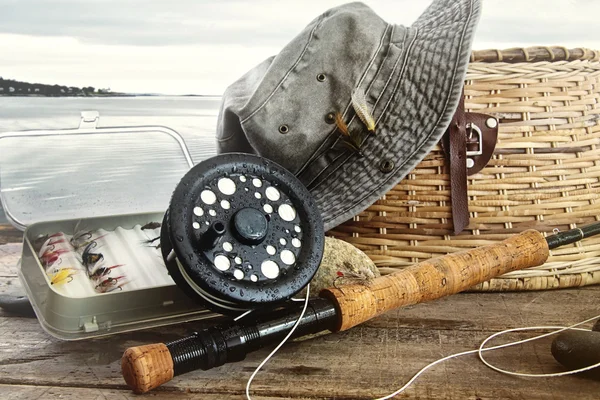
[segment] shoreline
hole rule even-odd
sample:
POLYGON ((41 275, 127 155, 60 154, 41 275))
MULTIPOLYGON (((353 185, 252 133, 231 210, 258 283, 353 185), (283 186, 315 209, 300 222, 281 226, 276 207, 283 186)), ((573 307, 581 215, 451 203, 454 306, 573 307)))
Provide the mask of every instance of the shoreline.
POLYGON ((201 97, 210 98, 221 97, 221 95, 209 95, 187 94, 154 94, 118 93, 113 93, 109 94, 96 94, 87 96, 81 95, 69 95, 53 96, 49 96, 34 94, 0 94, 0 97, 17 97, 21 98, 25 97, 38 98, 108 98, 131 97, 201 97))

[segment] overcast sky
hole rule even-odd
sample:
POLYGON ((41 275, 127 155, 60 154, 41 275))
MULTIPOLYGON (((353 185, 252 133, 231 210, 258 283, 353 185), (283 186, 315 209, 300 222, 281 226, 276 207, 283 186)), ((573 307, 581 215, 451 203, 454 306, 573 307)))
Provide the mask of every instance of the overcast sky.
MULTIPOLYGON (((0 0, 0 76, 24 81, 111 89, 115 91, 175 94, 221 94, 225 87, 262 60, 276 53, 313 19, 329 8, 346 2, 337 0, 278 1, 274 0, 62 0, 0 0)), ((484 0, 482 17, 476 32, 474 49, 553 45, 600 49, 600 28, 596 20, 600 14, 600 0, 484 0)), ((429 0, 366 0, 365 2, 389 22, 410 25, 429 4, 429 0)))

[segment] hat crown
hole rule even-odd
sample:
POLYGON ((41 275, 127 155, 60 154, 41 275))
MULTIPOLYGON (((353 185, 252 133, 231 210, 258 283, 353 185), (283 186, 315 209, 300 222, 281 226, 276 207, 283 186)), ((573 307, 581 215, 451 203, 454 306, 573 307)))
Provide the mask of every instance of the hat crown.
POLYGON ((327 118, 328 114, 339 112, 343 114, 349 109, 352 92, 363 79, 377 54, 385 33, 390 30, 388 24, 363 3, 356 2, 333 8, 314 20, 273 58, 258 67, 263 75, 260 83, 253 88, 251 95, 247 96, 248 80, 242 78, 228 88, 225 94, 227 111, 230 118, 237 118, 242 129, 237 135, 244 134, 245 140, 237 140, 227 128, 227 124, 221 123, 219 147, 220 152, 247 152, 251 150, 282 165, 296 174, 320 148, 336 127, 327 118), (241 91, 245 96, 235 96, 241 91))

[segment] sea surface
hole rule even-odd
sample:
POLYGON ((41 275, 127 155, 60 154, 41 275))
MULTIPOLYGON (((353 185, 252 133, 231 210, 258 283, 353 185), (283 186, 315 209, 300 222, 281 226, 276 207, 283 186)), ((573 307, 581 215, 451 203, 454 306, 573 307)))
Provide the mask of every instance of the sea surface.
MULTIPOLYGON (((64 219, 82 214, 103 215, 109 213, 140 212, 159 207, 168 200, 173 185, 189 168, 183 149, 172 137, 157 129, 151 129, 147 132, 115 136, 93 134, 60 136, 25 136, 25 131, 39 130, 78 129, 82 111, 98 111, 100 116, 97 128, 110 127, 154 126, 166 127, 178 133, 182 138, 194 164, 216 153, 214 140, 220 97, 141 96, 143 97, 80 98, 0 97, 0 135, 15 132, 11 137, 0 139, 0 187, 5 205, 24 224, 46 219, 64 219)), ((6 222, 4 211, 0 209, 0 220, 6 222)))

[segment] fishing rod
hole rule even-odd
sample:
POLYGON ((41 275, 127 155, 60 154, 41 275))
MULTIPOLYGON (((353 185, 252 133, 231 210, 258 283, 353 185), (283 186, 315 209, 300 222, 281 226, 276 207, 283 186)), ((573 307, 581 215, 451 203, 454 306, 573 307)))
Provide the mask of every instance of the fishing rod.
POLYGON ((393 309, 432 300, 463 291, 477 284, 512 271, 541 265, 549 258, 549 250, 575 242, 600 233, 600 222, 583 227, 556 233, 546 238, 537 230, 528 230, 498 243, 459 252, 424 261, 394 273, 376 278, 368 284, 353 284, 322 290, 318 297, 310 300, 304 315, 298 322, 303 306, 297 304, 288 306, 268 315, 263 315, 250 322, 241 322, 206 329, 187 337, 167 343, 160 343, 128 348, 122 357, 122 371, 125 381, 135 393, 144 393, 169 381, 175 376, 198 369, 207 370, 224 364, 243 360, 248 353, 281 340, 298 321, 293 337, 297 337, 327 330, 333 332, 346 330, 393 309))

